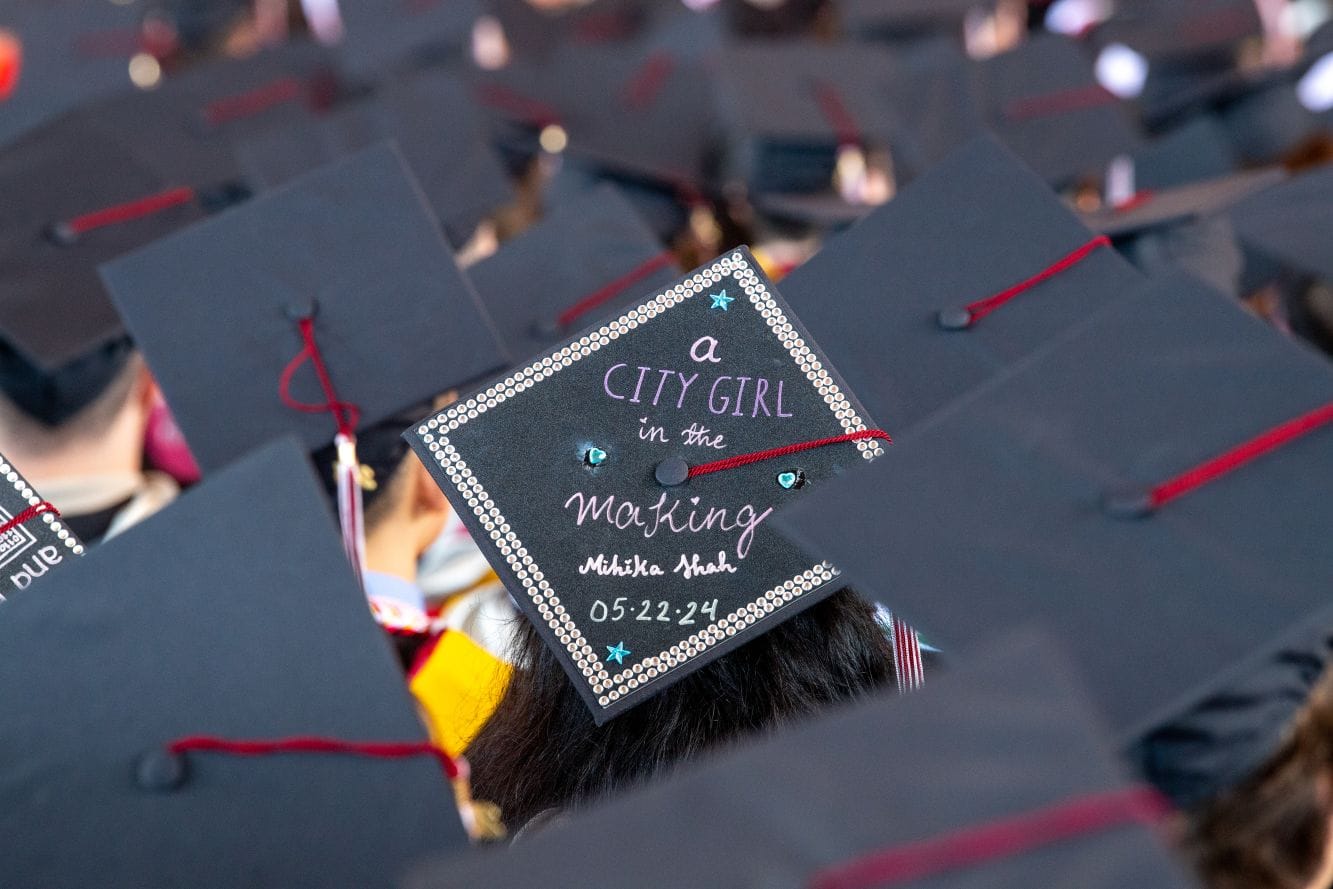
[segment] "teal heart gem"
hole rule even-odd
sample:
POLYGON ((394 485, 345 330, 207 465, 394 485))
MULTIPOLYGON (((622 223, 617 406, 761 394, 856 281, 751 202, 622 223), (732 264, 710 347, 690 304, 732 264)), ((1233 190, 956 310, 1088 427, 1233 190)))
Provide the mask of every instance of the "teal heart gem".
POLYGON ((805 484, 805 475, 801 470, 795 471, 787 471, 780 473, 777 477, 777 481, 780 486, 788 490, 800 488, 805 484))
POLYGON ((601 449, 596 447, 591 447, 585 451, 584 457, 584 461, 588 466, 595 467, 600 465, 608 459, 608 453, 601 449))

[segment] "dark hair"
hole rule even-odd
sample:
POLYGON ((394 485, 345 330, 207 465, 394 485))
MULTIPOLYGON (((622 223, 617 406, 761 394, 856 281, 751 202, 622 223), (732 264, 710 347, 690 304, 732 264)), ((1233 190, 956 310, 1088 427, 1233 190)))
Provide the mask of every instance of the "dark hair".
POLYGON ((1245 782, 1187 813, 1185 846, 1210 889, 1304 889, 1314 879, 1325 861, 1333 803, 1329 798, 1329 782, 1333 775, 1333 674, 1324 674, 1277 752, 1245 782))
POLYGON ((870 605, 849 589, 843 589, 752 641, 705 666, 599 728, 553 654, 526 620, 517 636, 518 666, 496 711, 465 752, 471 764, 474 796, 498 804, 511 833, 545 810, 574 807, 659 774, 710 749, 818 712, 835 703, 855 699, 894 680, 892 649, 870 605))

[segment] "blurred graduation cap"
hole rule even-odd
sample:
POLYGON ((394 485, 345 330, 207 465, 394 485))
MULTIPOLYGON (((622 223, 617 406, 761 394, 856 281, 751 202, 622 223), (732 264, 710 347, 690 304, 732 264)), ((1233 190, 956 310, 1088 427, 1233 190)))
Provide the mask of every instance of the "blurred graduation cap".
POLYGON ((808 41, 751 41, 738 44, 723 55, 720 91, 723 116, 732 131, 725 151, 724 174, 730 185, 744 185, 751 205, 760 211, 824 226, 850 223, 893 196, 896 137, 901 130, 892 111, 890 86, 897 71, 883 48, 862 44, 827 45, 808 41))
POLYGON ((1113 238, 1117 246, 1135 265, 1150 275, 1172 268, 1186 269, 1227 295, 1241 297, 1245 258, 1226 210, 1250 195, 1262 192, 1285 179, 1282 169, 1272 168, 1244 172, 1161 191, 1143 190, 1119 206, 1084 215, 1083 220, 1090 228, 1113 238))
POLYGON ((0 603, 8 596, 27 589, 38 579, 84 552, 84 546, 75 534, 65 526, 56 507, 41 496, 4 455, 0 453, 0 603))
POLYGON ((900 41, 940 35, 951 35, 955 43, 962 44, 964 23, 970 14, 993 12, 995 4, 992 0, 838 0, 836 7, 843 31, 855 36, 900 41))
POLYGON ((504 244, 497 253, 471 267, 466 273, 495 322, 514 362, 522 363, 588 325, 618 313, 643 294, 654 292, 680 275, 674 259, 616 188, 604 184, 550 211, 540 223, 504 244))
POLYGON ((974 92, 972 82, 972 65, 955 39, 935 38, 915 42, 905 47, 894 47, 895 73, 889 82, 890 106, 900 126, 893 148, 894 170, 899 185, 905 184, 944 160, 949 154, 986 130, 980 99, 974 92))
POLYGON ((984 116, 994 133, 1042 177, 1057 187, 1068 185, 1085 176, 1100 174, 1109 160, 1136 149, 1140 139, 1135 124, 1122 101, 1098 82, 1092 63, 1078 43, 1062 35, 1046 34, 1032 37, 1014 49, 975 63, 972 83, 984 116))
POLYGON ((1333 169, 1323 168, 1293 178, 1247 197, 1230 209, 1230 216, 1243 243, 1306 275, 1333 283, 1333 169))
POLYGON ((294 123, 285 122, 238 142, 236 150, 247 181, 266 189, 285 183, 303 173, 384 140, 394 140, 426 194, 451 244, 458 248, 470 239, 483 219, 514 197, 504 168, 488 142, 465 85, 446 72, 427 71, 386 82, 371 96, 343 104, 327 115, 304 114, 294 123))
POLYGON ((450 499, 497 573, 554 652, 599 725, 836 590, 826 566, 771 536, 762 524, 775 506, 884 450, 866 414, 785 307, 746 251, 730 252, 675 284, 641 296, 633 307, 411 428, 405 435, 450 499), (799 474, 782 458, 794 449, 804 454, 799 474))
POLYGON ((1133 164, 1134 190, 1140 192, 1155 192, 1225 176, 1240 168, 1240 159, 1223 126, 1214 114, 1202 114, 1142 145, 1129 155, 1133 164))
POLYGON ((1185 887, 1192 884, 1152 830, 1166 807, 1152 791, 1131 782, 1110 754, 1097 716, 1064 658, 1044 633, 1011 634, 917 694, 902 699, 878 698, 682 769, 671 778, 531 833, 506 850, 431 862, 416 869, 405 884, 412 889, 497 885, 584 886, 590 874, 634 874, 635 883, 649 887, 807 886, 816 889, 967 886, 982 889, 1049 887, 1185 887))
POLYGON ((822 251, 783 280, 783 291, 812 334, 828 345, 850 385, 889 431, 905 430, 947 402, 1049 342, 1137 284, 1141 277, 1101 239, 1085 228, 1041 180, 990 137, 981 137, 917 180, 854 227, 827 242, 822 251))
POLYGON ((26 414, 50 426, 60 425, 97 399, 122 370, 131 352, 124 328, 97 275, 97 266, 201 217, 207 204, 218 196, 167 179, 124 146, 106 136, 76 112, 38 128, 0 152, 0 179, 8 184, 0 210, 0 391, 26 414))
POLYGON ((898 439, 891 460, 825 487, 774 520, 797 544, 827 557, 858 588, 891 595, 896 611, 948 652, 978 647, 1005 625, 1039 619, 1071 647, 1119 738, 1128 741, 1183 714, 1264 656, 1266 646, 1326 607, 1333 557, 1325 543, 1332 490, 1326 470, 1333 456, 1333 367, 1194 279, 1184 275, 1161 279, 1103 310, 1016 367, 949 405, 898 439))
POLYGON ((467 845, 441 761, 434 756, 401 676, 340 553, 324 504, 299 448, 287 440, 254 453, 148 521, 52 574, 39 592, 0 603, 1 695, 6 717, 0 729, 0 792, 5 800, 0 826, 14 846, 0 864, 0 879, 9 885, 140 887, 150 885, 255 885, 388 887, 423 854, 467 845))
POLYGON ((340 70, 354 80, 374 81, 416 67, 452 63, 464 58, 470 46, 474 24, 483 9, 479 0, 338 0, 342 34, 336 50, 340 70))
POLYGON ((128 92, 109 97, 86 109, 87 117, 112 138, 130 147, 166 177, 182 183, 213 183, 235 181, 239 172, 230 141, 300 118, 307 109, 325 109, 333 102, 339 88, 331 72, 328 51, 312 42, 297 41, 266 49, 249 57, 212 60, 163 76, 161 83, 152 91, 128 92))
POLYGON ((1327 24, 1307 40, 1302 59, 1292 68, 1274 72, 1251 89, 1229 98, 1218 113, 1237 149, 1244 157, 1261 162, 1275 161, 1287 154, 1300 149, 1305 142, 1317 137, 1333 138, 1333 27, 1327 24))
POLYGON ((11 0, 0 6, 0 147, 42 123, 96 97, 131 87, 130 60, 149 49, 142 26, 144 11, 142 3, 85 2, 81 0, 11 0))

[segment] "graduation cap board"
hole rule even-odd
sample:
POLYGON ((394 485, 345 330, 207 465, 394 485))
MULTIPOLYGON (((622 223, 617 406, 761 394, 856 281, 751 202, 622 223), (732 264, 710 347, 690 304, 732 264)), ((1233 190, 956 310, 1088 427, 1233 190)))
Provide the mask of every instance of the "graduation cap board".
POLYGON ((1082 220, 1093 230, 1118 239, 1156 228, 1179 224, 1225 212, 1230 207, 1283 181, 1287 177, 1279 167, 1241 172, 1160 191, 1142 190, 1123 204, 1083 215, 1082 220))
POLYGON ((441 764, 433 755, 394 661, 342 556, 323 499, 298 447, 286 440, 252 454, 157 515, 53 574, 39 594, 19 596, 0 604, 0 701, 3 705, 0 828, 11 847, 0 863, 0 881, 8 885, 137 887, 150 886, 389 886, 420 856, 467 844, 441 764), (358 755, 368 741, 414 756, 390 759, 358 755), (310 739, 266 755, 264 741, 310 739), (321 739, 342 754, 308 752, 321 739))
POLYGON ((1099 720, 1066 659, 1046 634, 1023 632, 998 640, 918 694, 902 699, 878 698, 680 770, 671 778, 557 822, 505 849, 433 862, 416 869, 405 885, 411 889, 501 885, 585 886, 590 874, 629 875, 641 887, 808 887, 812 889, 965 888, 972 889, 1108 889, 1128 886, 1168 889, 1193 885, 1151 828, 1166 812, 1157 796, 1129 779, 1111 755, 1099 720))
POLYGON ((0 179, 7 183, 5 197, 0 203, 0 387, 23 411, 50 425, 59 425, 94 400, 122 367, 128 355, 124 328, 96 273, 98 265, 202 217, 207 195, 165 178, 126 147, 74 113, 33 131, 0 153, 0 179))
POLYGON ((325 413, 291 406, 339 402, 354 407, 356 429, 366 428, 499 368, 505 361, 490 323, 454 262, 420 190, 394 147, 382 143, 104 266, 101 275, 154 373, 205 475, 276 435, 297 434, 310 451, 331 443, 336 425, 325 413), (317 385, 319 373, 293 360, 312 353, 301 330, 307 325, 338 398, 317 385))
POLYGON ((6 458, 0 453, 0 602, 9 594, 27 589, 35 581, 74 556, 83 555, 84 547, 79 540, 62 522, 57 509, 41 497, 6 458))
POLYGON ((1070 644, 1120 739, 1131 739, 1223 686, 1228 674, 1266 643, 1326 606, 1333 559, 1326 544, 1333 455, 1333 369, 1319 356, 1293 343, 1215 292, 1183 275, 1164 279, 1121 301, 899 437, 892 460, 831 485, 775 518, 795 544, 826 556, 866 592, 890 593, 897 612, 948 651, 976 647, 1007 624, 1038 618, 1070 644))
POLYGON ((618 316, 405 432, 514 597, 557 655, 599 724, 837 589, 836 571, 770 535, 764 523, 774 508, 883 451, 878 430, 743 249, 726 255, 618 316), (801 453, 799 461, 785 457, 788 445, 801 453))
POLYGON ((652 292, 679 277, 674 259, 615 186, 604 184, 554 207, 540 223, 503 245, 497 253, 469 268, 467 274, 494 320, 511 355, 519 363, 556 345, 591 322, 617 313, 642 294, 652 292))
POLYGON ((1326 281, 1333 281, 1333 241, 1329 238, 1333 229, 1333 169, 1326 168, 1307 173, 1248 197, 1232 208, 1229 214, 1242 242, 1298 270, 1326 281))
POLYGON ((968 144, 846 232, 830 239, 818 254, 783 279, 783 293, 817 340, 834 349, 841 371, 875 417, 897 433, 1085 320, 1098 308, 1125 295, 1143 278, 1074 216, 1038 177, 988 135, 968 144))
POLYGON ((460 247, 472 237, 480 221, 513 198, 506 172, 489 144, 465 87, 449 73, 429 71, 387 82, 371 96, 342 105, 322 117, 306 112, 268 129, 236 140, 236 154, 247 181, 265 190, 283 184, 304 173, 385 140, 394 140, 423 188, 452 245, 460 247))

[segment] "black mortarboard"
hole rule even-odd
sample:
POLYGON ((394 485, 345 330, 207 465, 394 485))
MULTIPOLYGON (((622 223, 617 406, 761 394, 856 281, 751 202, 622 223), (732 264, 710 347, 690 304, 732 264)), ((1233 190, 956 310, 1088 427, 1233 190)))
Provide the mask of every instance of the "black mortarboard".
POLYGON ((896 40, 946 34, 952 36, 955 42, 962 44, 964 24, 969 15, 994 7, 994 3, 986 0, 839 0, 836 6, 843 30, 857 36, 896 40))
POLYGON ((481 220, 513 198, 505 169, 489 144, 471 98, 463 83, 445 72, 428 71, 386 82, 370 97, 342 105, 332 113, 322 117, 306 116, 294 125, 284 123, 238 144, 237 152, 248 182, 268 189, 305 172, 383 140, 394 140, 423 189, 453 246, 461 246, 471 238, 481 220))
POLYGON ((142 28, 143 8, 141 3, 87 2, 83 0, 10 0, 0 7, 0 110, 0 146, 48 120, 99 96, 131 86, 129 64, 132 57, 146 49, 142 28))
POLYGON ((69 560, 72 555, 82 555, 85 549, 79 539, 64 525, 55 506, 41 498, 13 464, 0 453, 0 601, 17 591, 26 590, 33 582, 69 560))
POLYGON ((675 260, 614 186, 602 185, 553 209, 534 227, 504 244, 497 253, 470 268, 467 274, 495 322, 514 362, 519 364, 567 339, 570 334, 622 311, 644 294, 655 292, 679 276, 675 260))
POLYGON ((479 0, 355 0, 338 4, 342 26, 342 36, 337 49, 341 69, 355 79, 376 80, 412 67, 455 61, 462 58, 470 44, 473 26, 481 11, 479 0))
POLYGON ((860 588, 890 596, 897 612, 948 652, 978 646, 1005 625, 1035 619, 1057 631, 1075 653, 1119 736, 1126 740, 1177 715, 1214 691, 1275 637, 1327 605, 1333 558, 1326 539, 1333 497, 1327 470, 1333 455, 1333 407, 1333 367, 1202 284, 1183 276, 1165 278, 1108 307, 1011 371, 953 403, 896 440, 891 460, 829 486, 775 519, 795 542, 829 558, 860 588))
POLYGON ((26 413, 49 425, 60 425, 99 397, 124 367, 130 353, 123 326, 97 275, 96 266, 201 217, 203 194, 169 180, 75 113, 32 131, 0 152, 0 181, 7 183, 0 213, 0 391, 26 413))
POLYGON ((1240 160, 1223 127, 1213 114, 1200 115, 1141 146, 1131 153, 1134 169, 1134 187, 1141 192, 1152 192, 1225 176, 1240 168, 1240 160))
POLYGON ((295 432, 312 451, 334 439, 335 419, 284 402, 279 385, 287 381, 293 403, 323 406, 329 401, 317 383, 318 362, 304 368, 301 325, 308 324, 334 389, 363 429, 498 368, 505 360, 490 323, 455 264, 421 192, 395 149, 383 144, 316 172, 103 267, 103 278, 148 361, 203 471, 210 472, 275 436, 295 432))
POLYGON ((282 44, 243 58, 224 58, 197 64, 177 73, 167 72, 154 90, 123 93, 103 100, 86 109, 86 116, 105 132, 132 149, 166 177, 183 184, 215 186, 235 182, 238 170, 230 142, 300 116, 307 109, 325 109, 336 97, 337 84, 330 71, 329 52, 317 44, 305 41, 282 44))
POLYGON ((1142 190, 1133 198, 1117 207, 1111 207, 1083 215, 1083 221, 1093 230, 1117 238, 1132 236, 1156 228, 1174 226, 1221 213, 1249 196, 1261 193, 1281 182, 1286 176, 1279 167, 1241 172, 1161 190, 1142 190))
POLYGON ((511 848, 433 862, 416 870, 406 885, 414 889, 495 885, 582 886, 602 876, 623 876, 644 887, 810 887, 814 889, 867 889, 886 886, 985 889, 1045 887, 1181 889, 1192 884, 1150 827, 1166 810, 1154 792, 1132 783, 1110 753, 1098 719, 1068 665, 1043 633, 1013 634, 918 693, 903 699, 878 698, 688 767, 669 779, 519 838, 511 848))
POLYGON ((1333 169, 1325 168, 1303 174, 1243 200, 1231 209, 1231 218, 1243 243, 1303 273, 1327 281, 1333 281, 1333 169))
POLYGON ((890 106, 891 59, 882 48, 858 44, 830 45, 806 41, 751 41, 735 44, 722 55, 719 88, 722 113, 732 131, 726 164, 728 177, 745 182, 753 193, 795 193, 828 191, 833 183, 840 148, 890 152, 896 129, 890 106))
POLYGON ((1015 49, 975 63, 973 82, 978 100, 993 132, 1048 182, 1060 187, 1089 175, 1099 176, 1108 161, 1135 148, 1140 138, 1123 102, 1097 82, 1092 61, 1073 39, 1051 34, 1033 37, 1015 49))
POLYGON ((743 249, 723 256, 671 287, 641 298, 637 306, 408 430, 408 437, 515 598, 559 658, 599 724, 836 590, 826 567, 770 536, 762 523, 777 505, 882 451, 878 432, 743 249), (802 451, 799 472, 790 459, 737 458, 791 445, 802 451))
POLYGON ((149 520, 53 574, 41 589, 0 604, 1 701, 6 717, 0 727, 0 827, 12 845, 0 865, 0 881, 13 886, 389 886, 423 854, 467 844, 440 761, 428 754, 395 759, 311 752, 258 756, 244 742, 374 743, 426 753, 427 738, 391 653, 341 555, 327 509, 300 451, 287 440, 254 454, 149 520), (209 751, 207 738, 224 741, 209 751))
POLYGON ((783 280, 783 291, 812 333, 832 350, 853 389, 892 433, 907 428, 947 402, 1049 342, 1134 286, 1141 277, 1081 224, 1040 179, 988 136, 963 148, 849 230, 828 241, 822 251, 783 280), (966 326, 965 306, 978 304, 1031 284, 987 318, 966 326))
POLYGON ((896 71, 889 84, 891 108, 900 126, 893 148, 894 172, 899 185, 905 184, 944 160, 950 153, 981 133, 985 128, 980 102, 972 86, 972 64, 956 41, 941 38, 919 41, 897 49, 894 56, 896 71))
POLYGON ((605 187, 612 187, 633 207, 636 213, 662 243, 670 243, 691 223, 691 201, 703 201, 702 196, 682 192, 669 185, 658 185, 643 179, 619 176, 574 158, 562 159, 559 169, 547 184, 544 196, 547 206, 556 208, 585 199, 588 194, 605 187))

